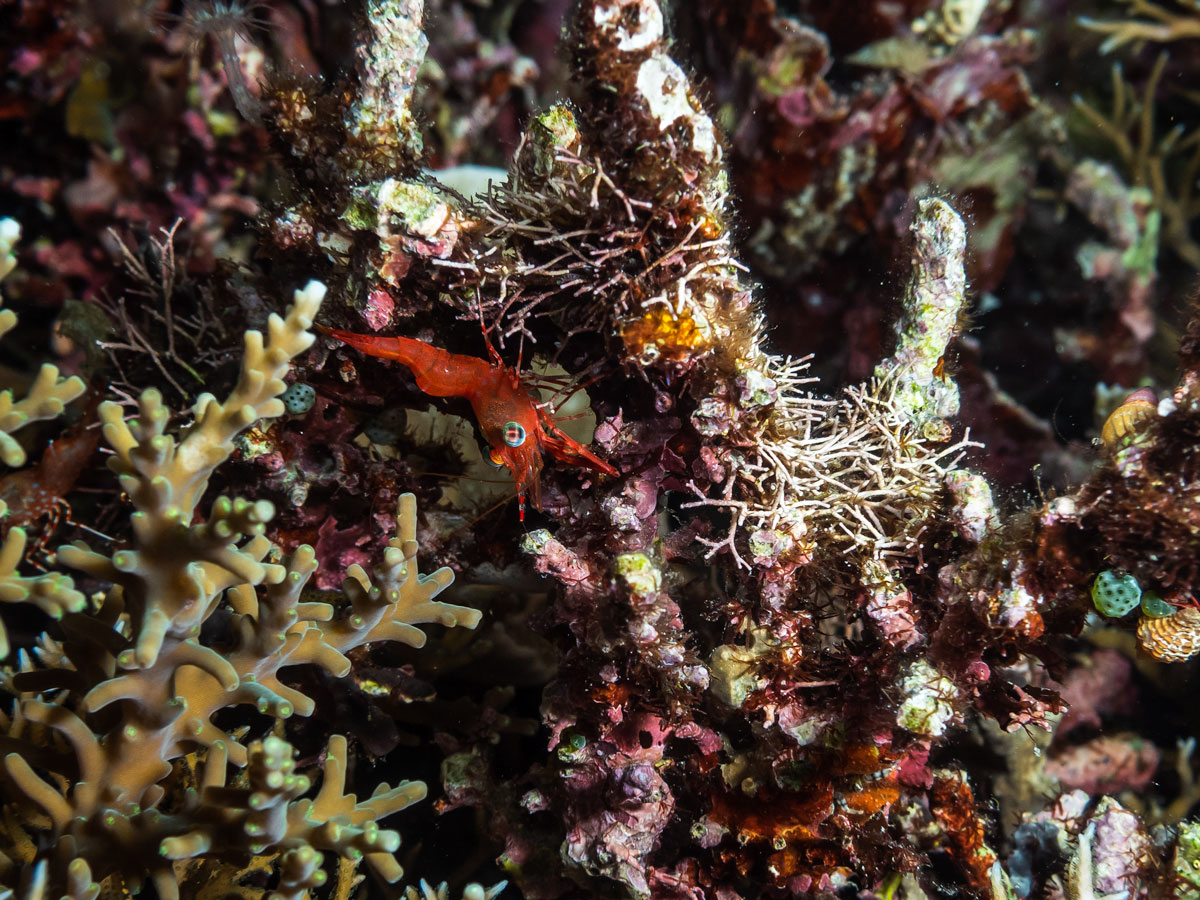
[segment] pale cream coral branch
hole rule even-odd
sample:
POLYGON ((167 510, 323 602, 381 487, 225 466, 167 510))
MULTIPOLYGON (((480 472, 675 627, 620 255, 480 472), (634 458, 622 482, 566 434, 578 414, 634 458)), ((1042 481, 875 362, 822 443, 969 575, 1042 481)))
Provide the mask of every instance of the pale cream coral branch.
MULTIPOLYGON (((0 603, 31 603, 55 619, 61 618, 64 613, 81 611, 87 603, 83 594, 75 589, 73 582, 68 576, 52 571, 41 575, 23 576, 16 570, 23 559, 28 537, 24 529, 16 527, 9 529, 0 545, 0 603)), ((0 620, 0 658, 6 657, 10 649, 6 630, 0 620)))
POLYGON ((345 778, 347 759, 347 741, 342 735, 333 735, 329 742, 321 788, 311 803, 296 803, 289 808, 288 823, 289 838, 301 840, 320 850, 334 850, 346 855, 358 851, 386 882, 395 883, 404 872, 393 855, 399 844, 399 836, 395 832, 378 829, 378 821, 424 798, 428 790, 423 782, 405 781, 391 788, 381 783, 366 801, 356 802, 356 796, 345 794, 345 778))
POLYGON ((206 524, 192 525, 195 509, 214 469, 231 454, 235 435, 261 417, 280 416, 284 411, 279 396, 286 388, 283 379, 291 359, 310 347, 315 337, 309 332, 326 288, 314 280, 297 292, 285 318, 270 316, 266 344, 260 332, 247 332, 240 380, 224 404, 207 394, 197 399, 194 424, 177 440, 164 432, 170 415, 157 390, 146 390, 139 396, 139 418, 126 422, 117 403, 103 403, 99 409, 104 435, 114 452, 108 463, 133 503, 134 546, 107 557, 91 551, 83 542, 59 550, 63 563, 120 584, 133 627, 133 651, 121 660, 124 667, 145 669, 153 665, 169 633, 182 640, 197 632, 220 592, 240 584, 276 583, 286 575, 283 567, 262 563, 270 545, 260 534, 273 513, 271 503, 218 499, 206 524), (250 539, 240 547, 235 543, 243 535, 250 539))
MULTIPOLYGON (((351 865, 363 858, 385 879, 393 882, 403 874, 394 856, 400 836, 379 826, 377 821, 426 796, 419 781, 379 786, 365 801, 344 793, 347 750, 344 738, 330 739, 320 791, 306 800, 313 779, 294 772, 294 748, 276 737, 243 745, 211 720, 220 711, 246 702, 277 719, 315 711, 311 699, 279 681, 280 669, 312 663, 343 676, 350 666, 344 652, 374 640, 393 639, 419 645, 425 640, 418 623, 476 626, 478 611, 433 600, 454 578, 446 567, 425 578, 418 574, 415 497, 405 494, 399 503, 396 534, 378 567, 348 580, 349 609, 335 610, 331 604, 300 602, 304 585, 317 566, 312 548, 302 545, 279 567, 285 574, 265 586, 251 582, 228 584, 233 641, 220 652, 201 643, 199 626, 212 612, 227 583, 239 577, 227 570, 224 581, 203 584, 206 562, 188 564, 200 545, 228 540, 231 552, 246 554, 245 565, 262 564, 271 544, 260 536, 236 546, 241 533, 259 528, 272 511, 269 504, 218 499, 207 522, 178 527, 170 539, 182 542, 175 563, 192 574, 185 591, 200 611, 191 629, 176 628, 181 617, 160 603, 154 611, 171 625, 151 662, 139 668, 137 628, 126 628, 126 598, 141 588, 116 584, 102 610, 113 629, 96 628, 95 640, 107 649, 107 677, 69 705, 44 702, 35 695, 51 683, 52 670, 24 670, 13 680, 17 692, 25 694, 7 730, 12 747, 28 747, 2 760, 10 788, 24 805, 48 820, 53 836, 46 846, 69 846, 103 877, 112 870, 111 855, 134 832, 150 854, 139 862, 164 900, 178 900, 180 894, 170 862, 237 853, 278 854, 279 897, 306 900, 324 881, 321 851, 334 851, 351 865), (199 797, 167 815, 157 808, 172 761, 199 745, 209 748, 199 797), (36 754, 50 728, 72 748, 76 767, 69 781, 36 754), (94 734, 80 716, 106 711, 116 722, 108 733, 94 734), (247 767, 247 787, 226 784, 229 767, 247 767), (120 649, 130 631, 132 649, 120 649)), ((121 580, 142 567, 131 550, 119 551, 106 564, 121 580)), ((100 564, 105 558, 80 548, 64 548, 60 553, 100 564)), ((71 668, 62 654, 59 669, 71 668)), ((61 867, 53 877, 63 883, 61 867)))
POLYGON ((1161 6, 1148 0, 1124 0, 1130 18, 1108 21, 1103 21, 1087 17, 1080 17, 1079 21, 1085 28, 1108 36, 1101 46, 1101 53, 1108 53, 1128 43, 1135 41, 1149 41, 1157 43, 1168 43, 1180 40, 1200 38, 1200 4, 1181 0, 1181 4, 1190 8, 1192 12, 1185 14, 1172 13, 1161 6), (1142 15, 1144 19, 1131 18, 1142 15))
POLYGON ((403 872, 392 854, 400 847, 399 834, 379 827, 378 820, 425 797, 426 791, 422 782, 404 782, 391 789, 381 784, 368 800, 359 802, 354 794, 346 794, 347 741, 335 734, 328 743, 321 786, 315 798, 304 798, 314 779, 295 772, 295 750, 287 741, 271 736, 250 746, 245 788, 227 787, 224 748, 215 746, 206 769, 202 795, 189 801, 197 821, 190 831, 162 839, 159 853, 168 860, 182 860, 216 852, 245 852, 244 839, 250 837, 249 851, 256 854, 281 853, 279 889, 269 897, 303 900, 326 881, 320 851, 331 851, 356 862, 364 857, 388 881, 396 881, 403 872))
MULTIPOLYGON (((33 421, 52 418, 62 413, 66 404, 82 394, 86 386, 78 377, 60 378, 56 366, 47 364, 42 366, 32 386, 24 399, 16 401, 11 390, 0 391, 0 461, 15 468, 26 463, 26 453, 11 433, 33 421)), ((82 609, 86 601, 82 594, 75 590, 71 578, 56 572, 35 576, 22 576, 17 571, 25 552, 28 538, 23 528, 9 528, 0 547, 0 603, 31 603, 55 618, 82 609)), ((21 228, 12 218, 0 219, 0 281, 11 272, 16 264, 14 250, 21 228)), ((18 320, 11 310, 0 309, 0 337, 12 329, 18 320)), ((0 658, 7 657, 9 650, 7 633, 0 621, 0 658)), ((6 514, 6 504, 0 500, 0 518, 6 514)))
POLYGON ((350 566, 343 588, 352 605, 351 615, 324 628, 324 640, 340 652, 369 641, 394 639, 420 648, 425 642, 425 634, 414 625, 435 621, 447 627, 462 626, 474 629, 480 620, 479 610, 433 601, 435 597, 453 582, 453 571, 444 566, 427 576, 417 574, 416 499, 411 493, 400 497, 397 519, 398 530, 385 551, 382 565, 377 567, 372 578, 359 566, 350 566))
MULTIPOLYGON (((448 883, 442 882, 435 887, 422 878, 417 887, 411 886, 406 887, 403 900, 451 900, 448 883)), ((469 883, 463 887, 460 900, 492 900, 500 894, 507 885, 507 881, 503 881, 486 888, 478 883, 469 883)))
POLYGON ((313 280, 294 294, 294 301, 285 318, 272 314, 268 323, 268 341, 265 346, 261 332, 247 331, 241 376, 234 390, 223 404, 207 393, 199 396, 194 407, 195 422, 175 446, 162 433, 167 415, 156 392, 141 395, 141 419, 131 424, 122 420, 117 404, 102 404, 100 410, 106 438, 116 452, 109 465, 120 476, 134 476, 148 483, 161 475, 174 491, 171 503, 185 522, 189 521, 212 471, 232 453, 234 436, 260 418, 280 416, 285 411, 279 397, 285 388, 283 378, 291 360, 311 346, 315 337, 309 331, 325 292, 325 286, 313 280))
MULTIPOLYGON (((16 258, 13 251, 20 236, 20 224, 10 218, 2 218, 0 222, 0 281, 12 272, 16 265, 16 258)), ((15 322, 15 314, 10 312, 0 313, 0 336, 12 327, 15 322)))
MULTIPOLYGON (((41 368, 27 395, 22 400, 15 400, 12 389, 0 392, 0 461, 11 467, 22 467, 26 461, 25 451, 11 434, 31 422, 53 418, 61 414, 67 404, 81 395, 86 387, 83 381, 75 376, 60 379, 57 367, 46 363, 41 368)), ((20 235, 20 227, 12 218, 0 219, 0 281, 12 271, 16 262, 13 250, 20 235)), ((12 329, 18 320, 11 310, 0 310, 0 337, 12 329)), ((0 514, 4 513, 4 505, 0 501, 0 514)))
MULTIPOLYGON (((221 592, 240 583, 254 584, 278 582, 285 574, 281 566, 261 563, 271 545, 260 535, 275 511, 270 503, 219 498, 213 505, 213 519, 204 525, 184 525, 179 515, 169 510, 157 519, 142 509, 133 514, 135 547, 119 550, 110 557, 91 551, 83 541, 59 549, 59 558, 64 564, 121 585, 132 626, 132 650, 121 656, 122 667, 144 669, 153 665, 168 635, 184 639, 197 632, 221 592), (243 534, 251 538, 238 547, 243 534), (233 525, 246 531, 231 531, 233 525)), ((159 475, 153 481, 166 482, 159 475)))

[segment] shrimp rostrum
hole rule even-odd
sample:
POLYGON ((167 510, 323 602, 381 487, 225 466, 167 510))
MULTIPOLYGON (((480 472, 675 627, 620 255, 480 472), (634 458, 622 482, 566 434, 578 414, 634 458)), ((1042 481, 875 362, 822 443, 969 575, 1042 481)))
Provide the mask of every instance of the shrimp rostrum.
POLYGON ((524 381, 516 368, 506 366, 489 342, 490 360, 450 352, 419 340, 396 336, 364 335, 316 326, 323 333, 369 355, 402 363, 412 372, 419 388, 428 395, 440 397, 463 397, 469 401, 488 446, 492 463, 509 468, 518 493, 520 518, 523 522, 527 495, 535 508, 541 509, 539 476, 545 451, 560 461, 612 476, 620 472, 563 432, 535 397, 531 386, 524 381))

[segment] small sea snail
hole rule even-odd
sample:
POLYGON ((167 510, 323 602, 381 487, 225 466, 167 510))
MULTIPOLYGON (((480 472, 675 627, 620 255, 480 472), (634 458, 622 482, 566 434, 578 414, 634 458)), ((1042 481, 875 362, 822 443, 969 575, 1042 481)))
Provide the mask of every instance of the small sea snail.
POLYGON ((1144 615, 1151 618, 1164 618, 1172 615, 1177 611, 1177 607, 1168 602, 1156 593, 1152 591, 1145 591, 1142 595, 1140 605, 1141 610, 1144 615))
POLYGON ((1137 630, 1139 644, 1149 655, 1162 662, 1180 662, 1188 660, 1200 653, 1200 609, 1187 605, 1168 617, 1156 618, 1145 617, 1139 622, 1137 630))
POLYGON ((1108 417, 1101 430, 1101 439, 1106 446, 1115 447, 1123 439, 1141 430, 1147 420, 1157 415, 1157 399, 1153 389, 1143 388, 1130 393, 1125 399, 1108 417))
POLYGON ((280 398, 288 414, 295 416, 301 416, 310 411, 316 401, 316 391, 310 386, 300 382, 295 382, 284 391, 280 398))
POLYGON ((1113 570, 1107 570, 1098 574, 1091 589, 1091 595, 1095 608, 1105 616, 1116 618, 1124 616, 1138 607, 1142 597, 1142 590, 1136 579, 1130 574, 1113 570))

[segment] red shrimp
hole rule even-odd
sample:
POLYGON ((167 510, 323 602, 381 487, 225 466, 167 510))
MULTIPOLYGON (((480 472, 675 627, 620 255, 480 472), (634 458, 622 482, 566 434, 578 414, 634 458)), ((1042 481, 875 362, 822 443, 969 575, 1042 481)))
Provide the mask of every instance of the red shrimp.
POLYGON ((536 509, 541 509, 539 476, 543 450, 561 461, 612 476, 620 475, 617 470, 561 431, 536 399, 515 368, 505 366, 496 350, 488 343, 491 360, 452 353, 419 340, 396 336, 387 337, 357 334, 316 325, 317 330, 371 356, 398 361, 410 369, 420 389, 431 396, 466 398, 470 403, 489 447, 492 463, 508 467, 517 488, 520 520, 524 521, 526 492, 536 509))

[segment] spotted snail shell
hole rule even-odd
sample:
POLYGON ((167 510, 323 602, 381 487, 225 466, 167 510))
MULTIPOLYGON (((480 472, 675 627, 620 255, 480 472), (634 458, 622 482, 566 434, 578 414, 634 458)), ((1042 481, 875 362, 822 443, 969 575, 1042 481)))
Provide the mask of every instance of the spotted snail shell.
POLYGON ((1118 408, 1106 420, 1101 431, 1101 439, 1106 446, 1113 447, 1122 439, 1140 430, 1148 419, 1157 415, 1157 399, 1153 389, 1143 388, 1129 394, 1118 408))

